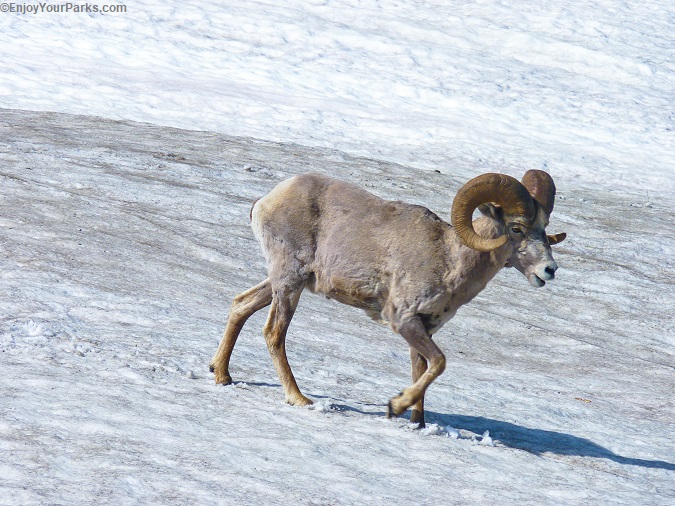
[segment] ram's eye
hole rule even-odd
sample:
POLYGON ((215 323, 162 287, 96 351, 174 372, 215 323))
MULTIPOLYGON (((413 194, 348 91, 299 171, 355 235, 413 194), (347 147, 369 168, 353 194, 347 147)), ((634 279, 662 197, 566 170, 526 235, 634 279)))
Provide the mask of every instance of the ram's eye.
POLYGON ((517 227, 512 227, 511 231, 517 234, 522 234, 522 230, 521 228, 516 226, 517 227))

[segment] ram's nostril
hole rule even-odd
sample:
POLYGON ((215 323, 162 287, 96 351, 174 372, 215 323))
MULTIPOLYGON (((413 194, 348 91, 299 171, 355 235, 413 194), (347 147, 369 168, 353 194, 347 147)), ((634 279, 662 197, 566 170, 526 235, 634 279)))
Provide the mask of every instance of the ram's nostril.
POLYGON ((551 277, 552 278, 554 277, 555 271, 556 269, 550 266, 549 266, 545 268, 545 273, 551 277))

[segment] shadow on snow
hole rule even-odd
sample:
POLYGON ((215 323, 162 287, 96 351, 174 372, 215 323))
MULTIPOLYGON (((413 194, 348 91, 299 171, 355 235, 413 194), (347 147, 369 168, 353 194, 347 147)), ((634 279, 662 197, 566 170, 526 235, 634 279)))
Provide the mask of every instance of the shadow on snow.
POLYGON ((605 448, 587 439, 563 433, 538 429, 533 429, 502 421, 481 417, 450 414, 446 415, 427 411, 427 420, 444 426, 448 425, 481 434, 488 429, 492 437, 508 447, 523 450, 536 455, 551 453, 562 455, 601 458, 607 459, 620 464, 632 465, 650 468, 666 469, 671 471, 675 471, 675 464, 664 461, 639 459, 620 456, 605 448))
MULTIPOLYGON (((621 456, 587 439, 559 432, 530 428, 498 420, 481 417, 462 415, 442 414, 425 410, 426 421, 444 426, 449 426, 473 432, 479 435, 489 430, 492 437, 507 447, 522 450, 535 455, 540 455, 544 453, 553 453, 558 455, 575 456, 607 459, 622 465, 630 465, 675 471, 675 464, 665 461, 640 459, 621 456)), ((358 413, 369 416, 386 416, 385 411, 367 411, 345 404, 332 404, 333 408, 337 411, 346 411, 358 413)), ((247 382, 247 386, 280 387, 280 385, 260 382, 247 382)), ((311 397, 328 399, 329 397, 322 395, 315 394, 311 397)), ((365 404, 366 406, 381 406, 374 404, 365 404)))

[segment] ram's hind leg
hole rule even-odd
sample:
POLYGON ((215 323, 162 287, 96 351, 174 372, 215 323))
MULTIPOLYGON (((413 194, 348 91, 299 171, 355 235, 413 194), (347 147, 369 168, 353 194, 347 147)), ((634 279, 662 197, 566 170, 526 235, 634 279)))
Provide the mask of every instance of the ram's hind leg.
POLYGON ((272 301, 272 289, 270 279, 266 280, 252 288, 238 295, 233 301, 223 338, 210 364, 210 369, 215 375, 215 384, 228 384, 232 381, 229 372, 229 363, 232 352, 243 326, 249 317, 257 311, 269 305, 272 301))
MULTIPOLYGON (((415 349, 410 346, 410 352, 412 375, 412 379, 413 383, 417 382, 427 370, 427 360, 415 349)), ((411 409, 410 422, 419 424, 419 428, 425 428, 424 411, 424 393, 421 397, 416 403, 412 405, 411 409)))
POLYGON ((292 405, 306 406, 313 403, 300 392, 287 359, 285 343, 287 331, 297 306, 304 284, 298 286, 278 288, 274 294, 267 322, 263 330, 269 352, 272 358, 285 394, 286 402, 292 405))
POLYGON ((426 331, 420 318, 416 317, 401 325, 399 332, 406 340, 410 346, 426 359, 428 367, 412 386, 408 387, 398 396, 391 399, 388 405, 387 416, 399 416, 408 408, 419 402, 423 398, 427 388, 443 371, 445 367, 445 357, 426 331))

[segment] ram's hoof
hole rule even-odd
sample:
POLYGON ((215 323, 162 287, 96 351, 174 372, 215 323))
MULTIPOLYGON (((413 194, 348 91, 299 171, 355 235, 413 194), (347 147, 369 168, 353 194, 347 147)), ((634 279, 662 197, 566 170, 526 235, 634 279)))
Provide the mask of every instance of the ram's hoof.
POLYGON ((288 396, 286 399, 286 403, 295 406, 305 406, 312 405, 313 401, 305 396, 301 394, 297 394, 293 396, 288 396))
POLYGON ((228 385, 232 383, 232 379, 230 375, 226 373, 217 371, 212 367, 209 369, 214 373, 215 379, 215 383, 217 384, 228 385))
POLYGON ((406 404, 404 400, 403 401, 404 392, 400 392, 399 395, 393 398, 388 402, 387 411, 387 418, 397 417, 404 413, 411 404, 406 404))
POLYGON ((416 409, 412 409, 411 411, 410 422, 413 423, 419 424, 418 427, 420 429, 425 427, 424 414, 424 412, 416 409))
POLYGON ((391 418, 400 416, 405 410, 405 408, 403 408, 396 406, 395 399, 393 399, 388 402, 387 409, 387 418, 391 418))

